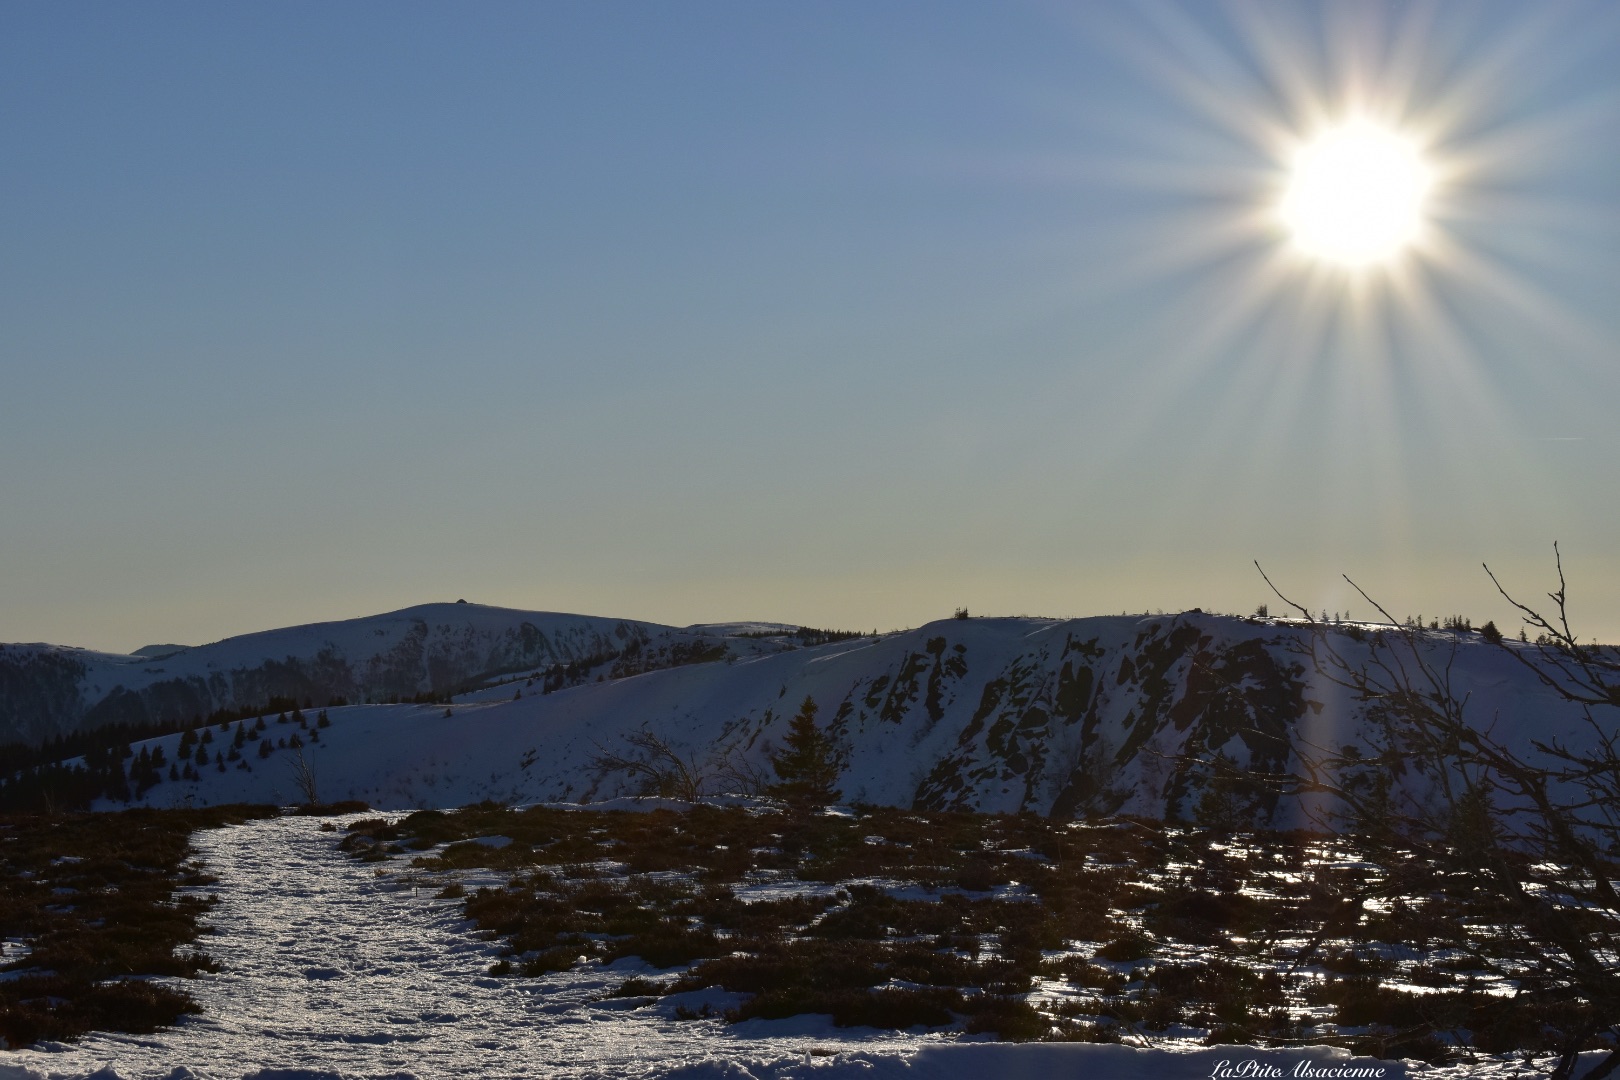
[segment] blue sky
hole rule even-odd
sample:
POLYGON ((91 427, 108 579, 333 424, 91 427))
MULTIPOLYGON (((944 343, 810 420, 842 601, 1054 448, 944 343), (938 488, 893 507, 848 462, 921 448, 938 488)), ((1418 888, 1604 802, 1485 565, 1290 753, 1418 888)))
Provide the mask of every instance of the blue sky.
POLYGON ((1551 542, 1562 542, 1580 631, 1620 639, 1620 349, 1620 161, 1620 12, 1606 4, 1469 3, 1425 5, 694 4, 5 4, 0 22, 0 638, 128 649, 452 599, 678 622, 756 618, 886 630, 969 609, 1059 616, 1182 607, 1246 611, 1267 598, 1252 558, 1314 606, 1370 615, 1338 579, 1348 571, 1398 613, 1503 618, 1480 561, 1532 596, 1551 584, 1551 542), (1280 238, 1248 226, 1282 173, 1274 136, 1336 118, 1353 89, 1399 107, 1453 175, 1438 225, 1452 254, 1358 287, 1343 275, 1279 261, 1280 238))

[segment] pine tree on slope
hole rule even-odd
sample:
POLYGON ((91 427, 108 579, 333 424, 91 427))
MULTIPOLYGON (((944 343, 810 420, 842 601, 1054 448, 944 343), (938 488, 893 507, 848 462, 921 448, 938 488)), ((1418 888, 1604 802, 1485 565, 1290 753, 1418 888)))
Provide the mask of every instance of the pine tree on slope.
POLYGON ((796 806, 825 806, 836 801, 842 793, 835 787, 841 767, 839 748, 835 740, 816 725, 815 718, 818 708, 812 698, 807 696, 792 721, 782 750, 772 755, 770 761, 779 781, 767 790, 772 795, 796 806))

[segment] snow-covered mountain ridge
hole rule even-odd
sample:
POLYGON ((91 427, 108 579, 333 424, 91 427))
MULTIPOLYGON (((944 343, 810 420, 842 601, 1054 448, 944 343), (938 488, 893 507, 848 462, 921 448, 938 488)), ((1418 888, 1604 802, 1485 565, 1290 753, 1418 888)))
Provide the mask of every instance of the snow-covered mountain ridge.
MULTIPOLYGON (((629 778, 592 768, 602 751, 624 751, 626 736, 650 730, 701 769, 723 756, 763 769, 802 700, 810 696, 847 751, 840 783, 845 799, 895 805, 1068 815, 1111 811, 1186 819, 1197 812, 1217 752, 1238 764, 1270 770, 1291 768, 1301 746, 1338 746, 1354 741, 1364 707, 1309 670, 1306 628, 1285 622, 1190 612, 1171 616, 1115 616, 1067 620, 1012 618, 951 619, 899 633, 796 648, 790 638, 727 635, 729 628, 676 628, 566 616, 571 633, 528 617, 552 657, 571 656, 583 672, 575 684, 546 694, 542 684, 503 683, 457 695, 454 705, 370 705, 328 709, 332 725, 302 750, 325 800, 357 798, 379 807, 454 806, 489 798, 523 802, 592 799, 633 793, 629 778)), ((1513 653, 1518 643, 1490 644, 1476 634, 1424 630, 1419 638, 1469 701, 1469 712, 1511 745, 1555 736, 1577 745, 1590 734, 1579 713, 1557 698, 1513 653)), ((144 794, 146 803, 297 800, 289 747, 262 758, 249 753, 222 769, 217 749, 196 779, 164 779, 144 794)), ((440 642, 475 641, 456 655, 479 658, 516 656, 523 634, 508 621, 480 634, 464 628, 434 634, 438 623, 411 611, 388 617, 422 639, 409 655, 433 655, 440 642)), ((1242 812, 1281 823, 1264 793, 1249 792, 1242 812)), ((399 649, 387 641, 374 653, 344 652, 349 672, 399 649)), ((249 638, 208 647, 241 659, 249 638)), ((149 666, 195 665, 198 648, 149 666)), ((179 736, 149 741, 174 762, 179 736)), ((1363 647, 1346 626, 1339 630, 1347 657, 1363 647)), ((272 723, 267 733, 273 744, 291 732, 272 723)), ((298 628, 305 642, 339 639, 298 628)), ((440 668, 462 678, 472 662, 440 668)), ((470 615, 493 620, 498 609, 473 609, 470 615)))
POLYGON ((323 707, 336 699, 357 703, 442 695, 504 675, 569 665, 591 667, 632 654, 646 666, 712 653, 715 635, 700 626, 684 630, 648 622, 500 608, 461 602, 422 605, 372 617, 291 627, 234 637, 199 647, 149 646, 127 656, 49 645, 0 645, 0 742, 38 743, 64 733, 113 725, 176 724, 224 710, 262 707, 276 698, 323 707))

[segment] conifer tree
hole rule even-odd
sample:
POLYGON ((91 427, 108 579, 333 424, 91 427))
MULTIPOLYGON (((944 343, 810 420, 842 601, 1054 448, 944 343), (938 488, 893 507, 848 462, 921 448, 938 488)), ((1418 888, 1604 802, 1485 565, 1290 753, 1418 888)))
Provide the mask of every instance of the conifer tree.
POLYGON ((792 721, 782 749, 769 760, 780 782, 767 788, 770 794, 793 805, 804 807, 825 806, 837 800, 842 793, 835 787, 841 767, 841 752, 836 740, 816 725, 815 718, 818 708, 812 697, 807 696, 792 721))

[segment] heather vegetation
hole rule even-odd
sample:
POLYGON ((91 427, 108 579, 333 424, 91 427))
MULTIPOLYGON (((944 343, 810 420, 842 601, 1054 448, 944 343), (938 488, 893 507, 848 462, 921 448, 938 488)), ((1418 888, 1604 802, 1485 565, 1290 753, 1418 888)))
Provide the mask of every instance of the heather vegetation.
POLYGON ((866 808, 851 814, 704 806, 639 813, 485 806, 354 822, 342 846, 361 860, 409 858, 420 881, 441 880, 482 932, 506 944, 492 975, 534 976, 637 956, 662 972, 627 979, 617 995, 650 1001, 714 986, 743 996, 723 1017, 730 1021, 826 1013, 838 1024, 993 1033, 1001 1038, 1141 1042, 1172 1038, 1267 1045, 1342 1044, 1364 1053, 1442 1061, 1473 1053, 1551 1051, 1588 1026, 1590 1007, 1578 999, 1535 998, 1533 969, 1510 975, 1521 928, 1505 920, 1503 906, 1474 880, 1436 875, 1418 852, 1308 833, 1238 833, 1141 821, 1063 822, 1030 815, 992 816, 866 808), (492 869, 506 884, 464 891, 458 876, 492 869))
POLYGON ((212 880, 191 860, 190 837, 194 830, 221 826, 276 813, 272 808, 217 807, 204 810, 134 810, 115 814, 11 815, 0 817, 0 936, 6 940, 4 963, 0 965, 0 1036, 11 1048, 44 1040, 69 1041, 92 1030, 150 1033, 199 1008, 193 998, 170 980, 218 970, 213 961, 194 947, 212 899, 193 894, 175 895, 180 886, 207 886, 212 880))

